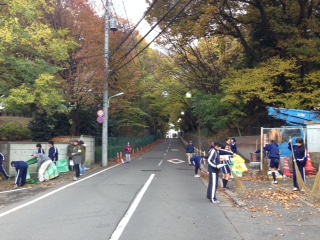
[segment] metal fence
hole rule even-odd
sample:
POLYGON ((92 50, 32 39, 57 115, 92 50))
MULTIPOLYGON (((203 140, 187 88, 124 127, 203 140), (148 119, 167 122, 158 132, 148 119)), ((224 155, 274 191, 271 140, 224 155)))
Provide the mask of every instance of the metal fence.
MULTIPOLYGON (((108 160, 116 159, 117 158, 117 154, 121 152, 124 153, 124 150, 128 142, 129 142, 132 147, 134 151, 136 151, 153 143, 157 140, 163 137, 161 133, 157 133, 157 134, 141 138, 116 137, 112 137, 108 138, 108 160)), ((102 161, 102 137, 96 137, 95 140, 95 162, 98 163, 102 161)))

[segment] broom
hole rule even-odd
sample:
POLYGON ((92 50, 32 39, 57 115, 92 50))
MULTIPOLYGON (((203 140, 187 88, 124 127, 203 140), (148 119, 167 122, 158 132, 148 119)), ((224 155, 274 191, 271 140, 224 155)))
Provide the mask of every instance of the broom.
POLYGON ((243 192, 247 191, 246 190, 246 187, 240 179, 235 172, 235 171, 232 170, 230 166, 229 166, 233 177, 236 185, 236 191, 240 193, 243 192))
MULTIPOLYGON (((307 188, 302 177, 297 164, 296 161, 294 154, 294 153, 292 154, 294 165, 296 176, 297 182, 300 189, 305 191, 306 193, 310 194, 311 192, 311 190, 307 188)), ((290 136, 291 142, 290 140, 290 145, 293 152, 292 140, 290 136)))
POLYGON ((233 175, 236 186, 236 191, 240 193, 241 193, 246 191, 246 187, 240 179, 233 170, 231 170, 232 174, 233 175))
POLYGON ((312 190, 312 192, 311 190, 313 196, 317 198, 320 198, 320 164, 319 166, 318 173, 317 173, 314 183, 312 190))

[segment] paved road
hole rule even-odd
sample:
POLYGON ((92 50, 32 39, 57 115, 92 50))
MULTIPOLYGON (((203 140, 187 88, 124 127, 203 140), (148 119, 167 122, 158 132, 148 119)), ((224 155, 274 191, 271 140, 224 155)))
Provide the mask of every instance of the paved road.
POLYGON ((67 182, 53 188, 45 189, 41 188, 29 189, 11 193, 1 193, 0 198, 2 207, 0 215, 1 239, 23 240, 28 239, 36 240, 41 239, 118 239, 125 240, 146 239, 150 240, 165 239, 243 239, 228 218, 222 208, 233 206, 228 199, 221 196, 222 204, 212 204, 206 198, 206 188, 201 180, 193 177, 193 169, 185 162, 177 164, 166 160, 173 159, 185 160, 185 154, 178 139, 166 139, 152 151, 139 157, 129 164, 124 164, 100 171, 87 176, 78 182, 67 182), (12 201, 13 196, 22 201, 12 201))

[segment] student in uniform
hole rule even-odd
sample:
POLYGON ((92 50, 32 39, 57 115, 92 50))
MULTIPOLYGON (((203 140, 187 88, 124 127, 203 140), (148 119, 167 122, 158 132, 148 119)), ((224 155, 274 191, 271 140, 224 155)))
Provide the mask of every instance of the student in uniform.
POLYGON ((43 149, 41 144, 39 143, 37 144, 36 145, 38 154, 39 153, 45 154, 45 151, 43 149))
POLYGON ((199 156, 195 155, 197 156, 193 156, 190 161, 191 161, 192 165, 196 166, 195 167, 195 176, 193 177, 200 177, 200 175, 198 173, 199 169, 201 173, 202 169, 201 168, 201 161, 205 159, 205 157, 203 156, 199 156))
POLYGON ((298 191, 299 189, 299 187, 297 181, 297 177, 296 175, 298 170, 300 172, 302 177, 305 183, 306 179, 305 168, 307 160, 307 153, 304 142, 302 138, 297 138, 296 140, 296 144, 291 147, 292 143, 292 139, 289 140, 288 147, 293 153, 293 187, 294 185, 293 191, 298 191), (295 167, 294 161, 295 161, 296 161, 298 168, 297 170, 295 167))
POLYGON ((223 175, 222 179, 223 185, 223 189, 229 189, 227 186, 229 180, 231 175, 231 170, 229 165, 231 164, 230 157, 234 155, 234 154, 230 149, 230 145, 226 144, 225 143, 224 149, 221 149, 219 150, 220 160, 221 163, 225 164, 222 168, 223 175))
POLYGON ((5 170, 3 163, 4 163, 5 159, 5 158, 4 154, 0 152, 0 171, 7 180, 11 179, 10 178, 10 177, 5 170))
POLYGON ((17 172, 17 176, 15 182, 15 187, 19 188, 20 187, 24 186, 26 183, 27 172, 28 168, 28 164, 26 162, 22 161, 12 161, 11 164, 12 167, 16 167, 15 168, 17 172))
POLYGON ((234 138, 230 138, 231 144, 230 142, 231 151, 235 154, 237 154, 237 150, 236 139, 234 138))
POLYGON ((193 157, 195 150, 193 144, 193 143, 191 140, 188 145, 186 147, 186 153, 188 162, 191 167, 191 158, 193 157))
MULTIPOLYGON (((278 184, 277 180, 276 179, 276 172, 283 176, 284 179, 286 179, 286 177, 280 169, 279 171, 280 155, 280 151, 277 143, 275 140, 271 140, 271 142, 264 147, 263 148, 264 151, 268 152, 268 158, 270 159, 269 168, 271 169, 273 180, 271 183, 274 184, 278 184)), ((259 148, 256 152, 256 153, 260 153, 260 149, 259 148)))
POLYGON ((217 200, 216 193, 218 186, 218 180, 220 169, 222 165, 220 161, 219 151, 223 145, 223 144, 219 142, 215 142, 214 146, 211 147, 208 154, 208 166, 209 178, 209 182, 207 190, 207 198, 210 202, 215 203, 221 203, 219 202, 221 201, 217 200))
POLYGON ((58 149, 54 146, 54 142, 53 141, 49 141, 48 143, 49 149, 49 155, 48 155, 55 165, 57 165, 58 161, 58 149))

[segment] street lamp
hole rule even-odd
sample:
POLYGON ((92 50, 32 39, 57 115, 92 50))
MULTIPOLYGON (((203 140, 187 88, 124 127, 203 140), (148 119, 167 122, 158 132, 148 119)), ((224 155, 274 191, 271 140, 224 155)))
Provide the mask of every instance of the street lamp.
POLYGON ((106 103, 106 107, 104 107, 104 119, 102 135, 102 166, 107 166, 108 158, 108 110, 110 102, 110 98, 111 100, 112 98, 124 95, 124 93, 122 92, 108 98, 107 102, 106 103))
POLYGON ((110 97, 109 97, 107 105, 107 107, 109 107, 110 101, 110 99, 116 97, 124 95, 124 93, 122 92, 120 93, 119 93, 110 97))

